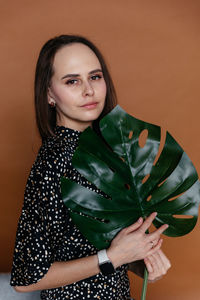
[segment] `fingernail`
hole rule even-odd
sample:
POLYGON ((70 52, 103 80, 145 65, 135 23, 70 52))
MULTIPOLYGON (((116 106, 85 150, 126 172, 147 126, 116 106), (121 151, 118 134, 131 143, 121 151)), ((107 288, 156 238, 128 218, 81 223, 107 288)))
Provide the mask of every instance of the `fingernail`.
POLYGON ((142 218, 141 216, 138 220, 139 223, 141 223, 143 219, 142 218))

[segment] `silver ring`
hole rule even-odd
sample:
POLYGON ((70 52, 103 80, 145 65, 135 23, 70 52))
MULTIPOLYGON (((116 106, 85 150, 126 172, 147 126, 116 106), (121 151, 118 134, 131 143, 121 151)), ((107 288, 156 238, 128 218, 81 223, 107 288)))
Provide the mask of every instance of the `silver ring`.
POLYGON ((151 248, 155 247, 154 246, 154 242, 152 241, 150 241, 151 245, 151 248))

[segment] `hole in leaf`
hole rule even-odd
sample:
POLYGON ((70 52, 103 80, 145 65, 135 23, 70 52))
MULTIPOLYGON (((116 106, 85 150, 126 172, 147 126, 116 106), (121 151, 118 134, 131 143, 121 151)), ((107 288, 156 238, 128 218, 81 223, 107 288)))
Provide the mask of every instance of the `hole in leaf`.
POLYGON ((106 219, 101 219, 100 218, 101 222, 108 224, 110 221, 106 219))
POLYGON ((125 185, 124 183, 124 185, 126 189, 130 190, 130 185, 126 183, 125 185))
POLYGON ((173 197, 167 200, 169 201, 169 202, 174 200, 178 198, 177 197, 178 196, 173 197))
POLYGON ((174 218, 183 219, 191 219, 195 217, 191 215, 190 215, 173 215, 174 218))
POLYGON ((161 136, 159 148, 153 164, 155 166, 157 162, 164 147, 166 138, 166 130, 165 130, 161 128, 160 127, 161 133, 160 131, 160 136, 161 136))
POLYGON ((152 196, 153 195, 149 195, 146 200, 149 201, 151 200, 152 196))
POLYGON ((109 167, 110 170, 114 173, 115 173, 115 170, 111 167, 109 167))
POLYGON ((131 139, 133 135, 133 131, 130 131, 129 134, 128 138, 131 139))
POLYGON ((142 180, 143 185, 146 181, 147 181, 150 176, 150 174, 147 174, 142 180))
POLYGON ((168 178, 165 179, 158 184, 157 186, 160 187, 167 179, 168 178))
POLYGON ((181 194, 175 196, 170 198, 171 199, 168 199, 169 202, 175 200, 185 193, 186 192, 182 192, 181 194))
POLYGON ((145 129, 140 133, 138 143, 141 149, 142 148, 145 146, 147 139, 148 135, 148 131, 149 130, 145 129))
POLYGON ((88 215, 82 212, 74 211, 71 210, 71 212, 87 218, 98 221, 102 223, 109 223, 110 221, 110 220, 97 217, 88 215))

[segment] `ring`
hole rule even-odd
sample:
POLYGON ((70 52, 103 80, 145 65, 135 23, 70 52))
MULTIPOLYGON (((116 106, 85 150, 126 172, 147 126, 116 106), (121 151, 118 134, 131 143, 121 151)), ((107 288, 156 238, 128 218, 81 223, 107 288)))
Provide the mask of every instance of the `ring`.
POLYGON ((154 246, 154 242, 152 241, 150 241, 151 245, 151 248, 155 247, 154 246))

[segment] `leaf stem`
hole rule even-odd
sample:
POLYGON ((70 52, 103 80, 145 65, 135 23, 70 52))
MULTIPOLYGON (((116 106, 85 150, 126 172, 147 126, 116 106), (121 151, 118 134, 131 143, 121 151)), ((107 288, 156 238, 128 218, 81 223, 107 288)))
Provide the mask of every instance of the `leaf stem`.
POLYGON ((143 286, 142 291, 141 300, 145 300, 146 298, 147 287, 148 281, 148 272, 146 267, 145 266, 144 273, 143 286))

